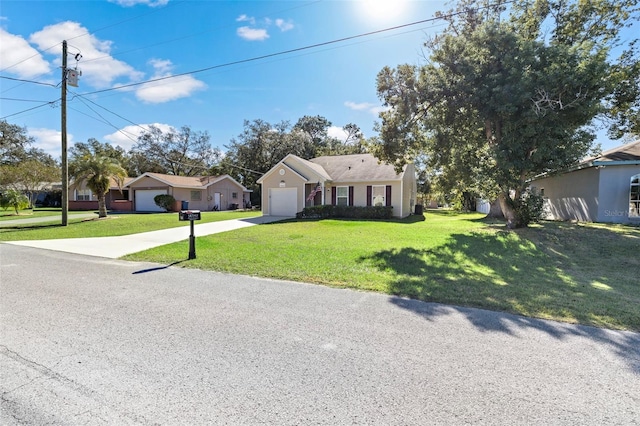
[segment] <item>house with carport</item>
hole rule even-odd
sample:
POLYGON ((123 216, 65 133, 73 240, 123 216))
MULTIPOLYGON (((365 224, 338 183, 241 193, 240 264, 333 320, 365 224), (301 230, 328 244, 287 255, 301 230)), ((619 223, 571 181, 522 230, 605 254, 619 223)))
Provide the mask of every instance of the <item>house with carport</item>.
POLYGON ((392 206, 394 217, 405 217, 414 212, 417 190, 415 168, 413 164, 407 164, 399 174, 392 165, 382 163, 371 154, 359 154, 335 156, 324 156, 306 160, 290 153, 256 181, 261 185, 261 206, 264 215, 293 217, 305 207, 320 205, 377 206, 392 206))
POLYGON ((544 199, 545 218, 552 220, 572 220, 590 222, 625 223, 640 224, 640 140, 605 151, 596 157, 587 159, 568 169, 539 176, 532 180, 531 187, 537 189, 544 199))

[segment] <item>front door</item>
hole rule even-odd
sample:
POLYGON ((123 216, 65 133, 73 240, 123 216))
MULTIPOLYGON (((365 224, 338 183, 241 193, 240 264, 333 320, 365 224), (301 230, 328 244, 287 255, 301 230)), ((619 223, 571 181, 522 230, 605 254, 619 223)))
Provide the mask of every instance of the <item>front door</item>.
POLYGON ((214 210, 222 210, 221 201, 221 194, 217 192, 215 193, 214 194, 214 210))

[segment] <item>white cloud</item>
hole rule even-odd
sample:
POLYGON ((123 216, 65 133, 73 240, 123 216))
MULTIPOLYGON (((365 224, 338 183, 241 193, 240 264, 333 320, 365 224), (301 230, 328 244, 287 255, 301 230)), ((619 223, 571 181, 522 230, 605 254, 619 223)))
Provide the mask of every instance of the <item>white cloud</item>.
POLYGON ((376 105, 369 103, 356 103, 348 101, 344 103, 344 105, 353 110, 357 110, 359 111, 363 110, 367 110, 375 106, 377 106, 376 105))
POLYGON ((133 125, 125 127, 114 133, 104 136, 104 140, 108 141, 112 145, 121 147, 127 151, 129 151, 136 142, 139 136, 144 132, 148 130, 150 125, 152 125, 158 128, 164 133, 174 130, 174 128, 168 124, 156 123, 151 124, 143 124, 136 126, 133 125))
POLYGON ((163 6, 168 4, 169 0, 108 0, 112 3, 114 3, 124 7, 130 7, 138 5, 146 5, 152 7, 156 7, 163 6))
POLYGON ((340 127, 334 126, 330 126, 327 132, 328 136, 335 138, 343 142, 345 142, 347 138, 348 134, 340 127))
MULTIPOLYGON (((196 79, 190 75, 186 75, 178 77, 142 84, 136 91, 136 97, 144 102, 153 103, 162 103, 189 96, 197 90, 202 90, 207 87, 205 83, 196 79)), ((154 59, 149 62, 154 67, 155 72, 151 79, 154 79, 171 76, 171 71, 173 67, 172 61, 158 59, 154 59)))
POLYGON ((249 41, 262 41, 270 37, 266 29, 257 29, 244 26, 237 29, 237 34, 242 38, 249 41))
POLYGON ((40 75, 49 73, 51 70, 49 63, 43 58, 39 52, 35 49, 22 37, 9 33, 0 27, 0 39, 3 41, 0 44, 0 62, 4 70, 21 78, 33 78, 40 75))
POLYGON ((283 32, 289 31, 290 30, 294 28, 294 24, 291 20, 287 21, 285 21, 282 19, 276 19, 275 22, 276 26, 283 32))
POLYGON ((358 111, 365 111, 370 113, 376 116, 381 112, 388 110, 389 108, 379 105, 371 103, 358 103, 347 101, 343 104, 350 109, 358 111))
POLYGON ((254 17, 250 17, 245 14, 243 14, 236 18, 237 23, 238 22, 248 22, 252 25, 255 25, 255 21, 256 22, 254 17))
MULTIPOLYGON (((61 158, 61 132, 58 130, 43 128, 28 128, 27 132, 29 136, 33 137, 35 141, 34 146, 43 150, 55 158, 61 158)), ((67 135, 67 144, 69 148, 73 145, 73 135, 69 133, 67 135)))
MULTIPOLYGON (((103 88, 110 87, 116 79, 123 77, 127 78, 131 81, 139 81, 144 75, 124 62, 114 59, 110 54, 112 41, 102 41, 91 35, 87 29, 76 22, 67 21, 46 27, 30 36, 30 41, 38 46, 42 50, 58 44, 62 40, 69 39, 68 48, 69 57, 67 66, 72 69, 77 65, 72 56, 79 52, 82 56, 77 66, 84 73, 80 79, 80 87, 87 84, 97 88, 103 88), (87 34, 81 37, 76 37, 83 34, 87 34)), ((60 56, 60 52, 49 50, 48 53, 60 56)), ((60 63, 58 57, 55 62, 59 67, 60 63)))

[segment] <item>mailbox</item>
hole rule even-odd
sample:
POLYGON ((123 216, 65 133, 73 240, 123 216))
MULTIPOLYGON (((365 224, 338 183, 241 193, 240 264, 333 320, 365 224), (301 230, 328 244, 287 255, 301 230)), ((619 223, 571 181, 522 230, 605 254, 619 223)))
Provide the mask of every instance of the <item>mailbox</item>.
POLYGON ((201 220, 201 214, 200 210, 181 210, 179 213, 179 220, 182 221, 188 221, 201 220))

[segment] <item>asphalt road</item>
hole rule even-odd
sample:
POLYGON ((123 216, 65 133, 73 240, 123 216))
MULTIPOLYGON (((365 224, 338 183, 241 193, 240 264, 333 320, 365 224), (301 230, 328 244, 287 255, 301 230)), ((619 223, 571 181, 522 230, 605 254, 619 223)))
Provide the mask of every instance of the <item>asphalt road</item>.
POLYGON ((513 425, 640 424, 640 335, 529 319, 505 314, 418 302, 389 296, 303 284, 119 261, 0 243, 0 425, 29 424, 102 425, 156 424, 285 425, 427 425, 490 424, 513 425))

